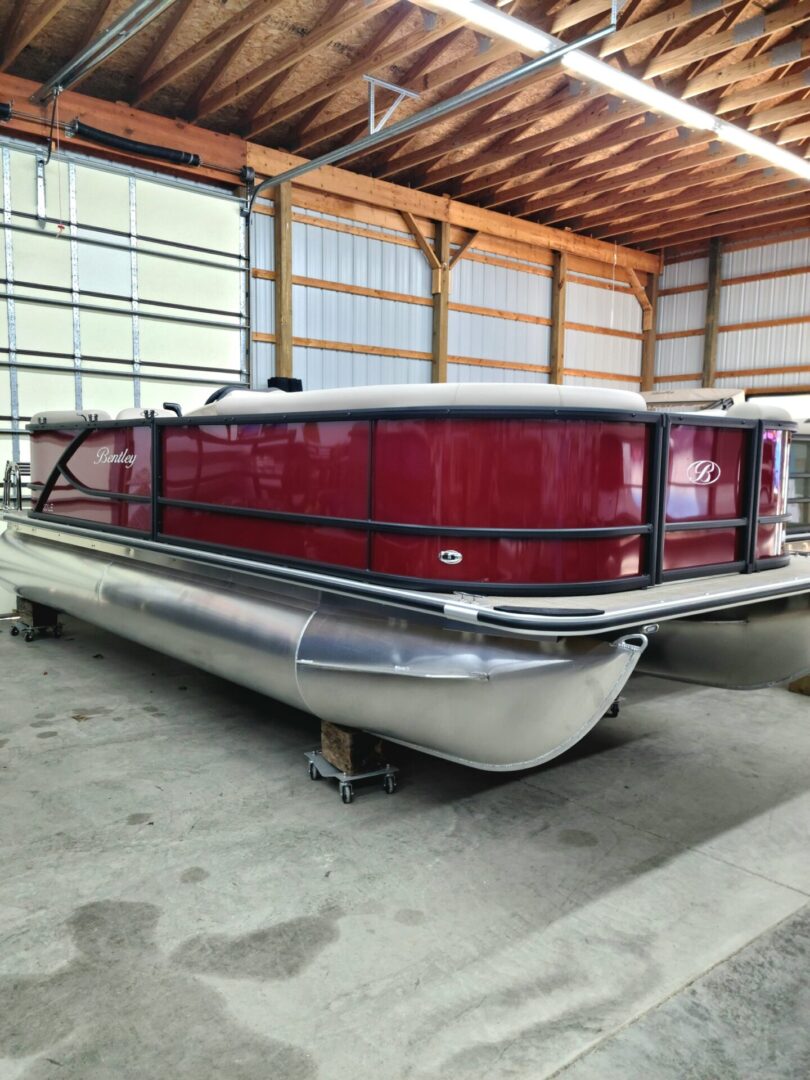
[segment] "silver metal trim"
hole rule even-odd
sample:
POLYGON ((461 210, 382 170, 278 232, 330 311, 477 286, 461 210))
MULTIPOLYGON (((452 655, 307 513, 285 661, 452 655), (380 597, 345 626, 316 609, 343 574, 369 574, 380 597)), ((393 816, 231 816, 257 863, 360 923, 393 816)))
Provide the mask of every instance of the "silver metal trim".
MULTIPOLYGON (((181 566, 185 559, 199 566, 217 567, 256 576, 263 580, 286 583, 354 599, 360 596, 393 607, 459 623, 476 623, 479 630, 489 633, 517 634, 524 637, 585 637, 635 628, 647 623, 671 621, 689 614, 696 600, 710 597, 701 614, 760 603, 789 594, 810 592, 810 559, 796 554, 789 567, 746 576, 699 578, 676 583, 683 596, 672 601, 671 583, 640 592, 610 595, 628 599, 627 605, 589 618, 587 630, 571 629, 571 618, 498 611, 498 627, 480 624, 479 616, 492 613, 491 604, 478 599, 446 598, 446 594, 396 587, 314 571, 134 538, 115 540, 108 534, 85 528, 68 528, 39 521, 34 525, 26 514, 4 513, 3 519, 23 533, 127 558, 152 560, 158 564, 181 566), (665 602, 671 613, 660 614, 665 602), (723 587, 727 582, 735 582, 736 588, 723 587), (753 576, 760 584, 750 583, 753 576), (792 576, 784 574, 790 568, 792 576)), ((576 604, 585 608, 604 602, 604 595, 576 596, 576 604)), ((562 599, 570 607, 571 597, 562 599)))
POLYGON ((14 293, 14 270, 12 221, 10 152, 8 146, 2 146, 2 162, 4 245, 6 286, 6 297, 10 407, 12 422, 12 456, 15 463, 20 461, 19 410, 19 397, 16 365, 17 359, 16 315, 14 293))
POLYGON ((129 180, 130 263, 130 278, 131 296, 130 300, 132 344, 133 358, 132 364, 133 378, 133 397, 134 407, 139 408, 141 404, 140 363, 140 332, 139 321, 137 227, 137 193, 136 178, 130 175, 129 180))
POLYGON ((71 277, 72 326, 73 362, 74 375, 75 409, 80 412, 83 407, 83 390, 81 369, 82 365, 80 304, 81 300, 79 278, 77 201, 76 186, 76 166, 71 161, 68 165, 69 216, 71 277))

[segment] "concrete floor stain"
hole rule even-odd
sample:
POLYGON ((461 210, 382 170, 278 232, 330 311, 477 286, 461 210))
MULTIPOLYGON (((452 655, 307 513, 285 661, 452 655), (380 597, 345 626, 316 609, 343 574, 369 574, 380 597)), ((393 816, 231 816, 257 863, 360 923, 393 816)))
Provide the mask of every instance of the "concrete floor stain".
POLYGON ((243 936, 197 936, 167 957, 158 950, 155 934, 162 910, 149 902, 97 901, 78 907, 66 922, 78 955, 66 965, 48 976, 0 976, 0 1055, 17 1059, 42 1054, 23 1071, 19 1080, 42 1080, 53 1077, 55 1062, 64 1080, 108 1080, 112 1077, 158 1076, 181 1080, 314 1080, 318 1071, 308 1051, 245 1028, 232 1019, 221 995, 190 972, 203 972, 252 979, 285 979, 312 961, 320 950, 337 935, 336 913, 290 920, 243 936), (188 1038, 176 1039, 178 1028, 186 1027, 188 1038), (257 948, 261 963, 254 962, 257 948))

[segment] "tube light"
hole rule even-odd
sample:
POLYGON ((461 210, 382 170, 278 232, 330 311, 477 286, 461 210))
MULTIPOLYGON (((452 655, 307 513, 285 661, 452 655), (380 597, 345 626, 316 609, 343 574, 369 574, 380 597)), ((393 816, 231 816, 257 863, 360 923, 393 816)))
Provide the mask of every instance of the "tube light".
MULTIPOLYGON (((653 111, 673 118, 679 123, 694 129, 713 132, 719 141, 735 146, 744 153, 761 158, 806 180, 810 180, 810 162, 749 131, 716 116, 621 70, 579 49, 574 49, 561 58, 561 64, 569 70, 588 80, 602 85, 618 96, 641 103, 653 111)), ((450 12, 486 33, 511 41, 524 52, 536 55, 548 52, 564 44, 561 40, 480 0, 419 0, 427 6, 450 12)))

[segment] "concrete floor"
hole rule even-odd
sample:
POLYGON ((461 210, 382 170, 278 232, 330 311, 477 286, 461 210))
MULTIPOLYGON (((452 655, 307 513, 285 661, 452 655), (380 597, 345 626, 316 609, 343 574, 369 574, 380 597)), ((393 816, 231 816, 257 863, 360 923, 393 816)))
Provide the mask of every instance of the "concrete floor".
POLYGON ((564 1077, 568 1080, 803 1078, 810 1076, 810 701, 781 689, 738 695, 639 678, 630 686, 621 717, 605 721, 574 751, 546 767, 509 777, 478 773, 414 753, 395 751, 405 777, 395 797, 373 789, 344 808, 332 786, 307 780, 302 751, 318 742, 315 720, 69 619, 66 639, 27 645, 0 632, 0 852, 0 1078, 100 1080, 337 1080, 352 1076, 441 1080, 564 1077))

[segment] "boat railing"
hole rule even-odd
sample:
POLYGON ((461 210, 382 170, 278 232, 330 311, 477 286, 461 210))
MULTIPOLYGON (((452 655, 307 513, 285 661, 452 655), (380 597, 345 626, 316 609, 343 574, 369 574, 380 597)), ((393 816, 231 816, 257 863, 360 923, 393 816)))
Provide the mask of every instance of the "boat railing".
POLYGON ((27 487, 30 479, 30 464, 12 461, 8 461, 5 466, 3 486, 2 510, 21 510, 23 506, 23 487, 27 487))

